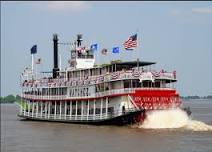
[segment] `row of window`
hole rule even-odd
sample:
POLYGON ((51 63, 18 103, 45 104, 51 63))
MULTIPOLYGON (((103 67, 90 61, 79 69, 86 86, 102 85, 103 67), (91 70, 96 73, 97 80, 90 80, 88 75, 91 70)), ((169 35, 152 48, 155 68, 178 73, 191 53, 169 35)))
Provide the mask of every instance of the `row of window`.
POLYGON ((87 88, 77 88, 73 89, 70 89, 69 95, 70 97, 83 96, 89 96, 89 89, 87 88))
MULTIPOLYGON (((113 114, 114 112, 114 107, 108 107, 108 112, 109 114, 113 114)), ((99 108, 95 108, 95 114, 99 114, 101 113, 101 109, 99 108)), ((54 114, 55 111, 54 106, 50 109, 50 114, 54 114)), ((90 115, 94 114, 94 109, 89 109, 89 115, 90 115)), ((81 115, 81 109, 77 109, 77 115, 81 115)), ((66 113, 68 115, 70 115, 70 110, 71 109, 67 108, 66 113)), ((76 109, 72 109, 72 115, 75 115, 76 113, 76 109)), ((106 108, 102 108, 102 112, 103 114, 106 113, 106 108)), ((60 114, 59 108, 57 108, 56 114, 60 114)), ((29 111, 32 112, 32 109, 29 111)), ((48 114, 48 110, 47 108, 47 112, 48 114)), ((44 109, 43 112, 45 112, 44 109)), ((63 113, 64 115, 64 112, 63 113)))
MULTIPOLYGON (((95 92, 99 92, 116 89, 126 88, 130 88, 149 87, 155 88, 166 87, 166 84, 163 82, 157 81, 153 82, 149 81, 139 82, 139 80, 124 80, 123 86, 121 82, 122 81, 118 81, 108 84, 110 83, 104 83, 96 84, 95 87, 95 92)), ((26 91, 25 94, 44 95, 66 95, 67 93, 67 88, 63 87, 65 88, 42 88, 42 91, 38 89, 39 90, 36 90, 26 91)), ((72 88, 74 89, 70 89, 69 94, 70 97, 83 96, 89 96, 89 89, 87 88, 72 88)))
POLYGON ((42 88, 42 91, 38 89, 38 90, 25 91, 24 93, 26 94, 41 95, 45 95, 43 96, 48 95, 66 95, 67 93, 67 88, 42 88))

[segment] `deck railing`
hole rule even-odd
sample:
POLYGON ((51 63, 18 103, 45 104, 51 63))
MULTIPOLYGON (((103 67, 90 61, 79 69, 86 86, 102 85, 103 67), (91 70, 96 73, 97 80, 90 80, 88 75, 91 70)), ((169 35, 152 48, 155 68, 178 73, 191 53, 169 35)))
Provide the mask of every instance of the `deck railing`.
POLYGON ((135 93, 135 90, 174 90, 170 88, 124 88, 122 89, 118 89, 108 90, 103 92, 99 92, 92 94, 89 96, 81 96, 71 97, 67 95, 36 95, 22 94, 22 97, 28 99, 33 99, 37 100, 35 99, 46 100, 57 100, 74 99, 83 99, 96 98, 103 97, 107 96, 116 95, 135 93))
POLYGON ((91 114, 87 115, 87 114, 80 115, 56 114, 43 113, 41 115, 40 111, 39 113, 33 112, 28 112, 23 109, 20 113, 19 111, 19 115, 24 116, 31 118, 33 118, 45 120, 64 120, 81 121, 85 121, 102 120, 109 119, 126 114, 130 113, 131 112, 136 112, 137 110, 133 108, 128 108, 130 109, 126 109, 124 112, 120 110, 113 112, 104 113, 100 114, 91 114))
POLYGON ((114 72, 102 75, 85 77, 76 78, 72 78, 67 80, 66 78, 61 78, 53 79, 43 78, 35 80, 24 80, 22 86, 25 87, 51 87, 49 88, 61 87, 74 86, 81 85, 96 84, 104 82, 121 80, 128 79, 139 79, 148 75, 148 76, 151 75, 155 79, 161 79, 176 80, 176 76, 174 73, 168 72, 158 72, 154 71, 148 72, 142 71, 130 70, 128 71, 122 71, 114 72))

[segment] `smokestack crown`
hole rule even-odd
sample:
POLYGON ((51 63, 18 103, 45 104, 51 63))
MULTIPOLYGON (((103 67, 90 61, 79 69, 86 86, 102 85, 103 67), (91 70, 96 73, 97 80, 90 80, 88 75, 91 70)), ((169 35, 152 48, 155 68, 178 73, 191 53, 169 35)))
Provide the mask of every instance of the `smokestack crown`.
POLYGON ((77 47, 80 47, 81 45, 82 40, 83 42, 82 35, 82 34, 78 34, 77 37, 77 47))

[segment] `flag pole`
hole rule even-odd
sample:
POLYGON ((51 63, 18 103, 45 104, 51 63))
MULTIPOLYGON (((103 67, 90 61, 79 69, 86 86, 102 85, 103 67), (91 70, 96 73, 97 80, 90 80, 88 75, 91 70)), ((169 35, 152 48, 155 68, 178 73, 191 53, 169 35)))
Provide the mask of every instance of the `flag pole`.
MULTIPOLYGON (((37 63, 35 64, 35 79, 37 79, 37 63)), ((37 62, 37 61, 36 61, 37 62)))
POLYGON ((98 53, 96 52, 99 52, 95 50, 94 52, 94 56, 95 64, 98 65, 98 53))
POLYGON ((31 65, 32 75, 34 72, 34 54, 31 54, 31 61, 32 61, 31 65))
POLYGON ((138 45, 139 47, 138 42, 138 34, 139 30, 137 28, 136 32, 137 36, 137 46, 136 50, 137 62, 137 68, 139 71, 139 56, 138 45))
MULTIPOLYGON (((141 38, 139 39, 138 40, 139 45, 138 44, 139 48, 140 49, 141 49, 140 45, 141 46, 139 42, 141 42, 141 38)), ((138 57, 140 55, 140 51, 138 51, 138 57)), ((138 31, 139 35, 141 35, 141 33, 142 32, 138 31)))

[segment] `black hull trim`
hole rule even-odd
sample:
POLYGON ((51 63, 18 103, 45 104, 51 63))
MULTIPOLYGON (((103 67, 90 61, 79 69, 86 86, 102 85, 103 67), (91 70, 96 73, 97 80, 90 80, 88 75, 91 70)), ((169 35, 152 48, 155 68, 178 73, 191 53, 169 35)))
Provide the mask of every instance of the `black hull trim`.
POLYGON ((129 112, 120 116, 108 118, 109 119, 97 120, 72 120, 56 119, 48 119, 38 118, 26 116, 19 114, 18 115, 18 116, 27 120, 40 121, 55 122, 70 123, 81 124, 85 124, 102 125, 122 125, 133 124, 137 123, 138 120, 136 118, 144 114, 144 110, 138 110, 140 111, 130 112, 129 112))

